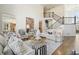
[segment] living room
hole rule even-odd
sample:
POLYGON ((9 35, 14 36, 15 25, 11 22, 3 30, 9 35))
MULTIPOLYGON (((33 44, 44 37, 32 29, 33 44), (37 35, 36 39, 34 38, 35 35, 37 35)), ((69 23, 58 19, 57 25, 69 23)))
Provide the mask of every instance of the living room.
POLYGON ((59 55, 63 55, 70 54, 68 55, 74 54, 73 51, 73 50, 75 51, 73 44, 75 39, 76 37, 76 22, 78 22, 78 15, 76 11, 79 10, 79 8, 78 10, 79 5, 75 5, 74 3, 74 5, 64 4, 1 4, 0 7, 0 26, 1 38, 3 39, 0 39, 0 54, 5 55, 50 55, 54 54, 59 55), (68 45, 64 45, 64 41, 65 42, 69 44, 68 45), (73 42, 71 45, 69 45, 72 40, 73 42), (64 47, 61 47, 63 44, 64 46, 64 47), (68 42, 67 39, 70 39, 68 42), (64 51, 65 46, 67 49, 65 49, 64 51), (73 38, 71 41, 72 36, 73 38))

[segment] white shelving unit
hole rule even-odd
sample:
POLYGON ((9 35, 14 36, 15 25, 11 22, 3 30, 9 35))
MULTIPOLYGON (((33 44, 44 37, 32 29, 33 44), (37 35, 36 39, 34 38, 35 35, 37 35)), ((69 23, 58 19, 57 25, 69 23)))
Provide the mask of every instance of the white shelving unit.
POLYGON ((5 13, 1 13, 0 16, 0 31, 5 32, 11 31, 10 30, 10 22, 8 21, 12 21, 11 20, 16 18, 13 16, 13 15, 5 13))

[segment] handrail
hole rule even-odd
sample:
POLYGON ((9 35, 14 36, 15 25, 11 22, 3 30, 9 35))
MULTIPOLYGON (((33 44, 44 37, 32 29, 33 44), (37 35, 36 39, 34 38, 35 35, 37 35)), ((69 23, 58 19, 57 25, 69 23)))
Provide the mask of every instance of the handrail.
POLYGON ((50 14, 49 13, 53 13, 52 14, 52 18, 56 20, 57 21, 50 26, 51 27, 56 23, 58 22, 61 23, 60 20, 61 19, 63 18, 53 12, 48 12, 48 14, 49 14, 48 17, 50 17, 50 14))
MULTIPOLYGON (((55 20, 57 21, 50 26, 51 27, 57 24, 57 23, 64 24, 64 19, 69 18, 74 18, 74 24, 76 24, 76 18, 78 17, 74 16, 76 17, 62 17, 58 15, 53 12, 49 12, 45 13, 49 15, 46 16, 50 18, 51 17, 55 20), (51 14, 48 13, 53 13, 51 14)), ((59 24, 59 26, 60 26, 60 25, 59 24)))
POLYGON ((55 15, 61 18, 60 16, 54 13, 54 15, 55 15))
MULTIPOLYGON (((54 25, 57 21, 58 22, 60 23, 58 19, 54 24, 53 22, 54 25)), ((61 19, 61 18, 60 17, 60 19, 61 19)))
POLYGON ((62 21, 63 17, 62 17, 59 19, 49 27, 55 26, 53 25, 57 23, 57 22, 61 24, 63 23, 59 22, 61 18, 62 21))
POLYGON ((47 12, 43 13, 46 14, 44 16, 45 18, 47 14, 47 17, 51 17, 55 19, 55 20, 59 20, 55 18, 57 18, 57 17, 61 18, 61 17, 53 12, 47 12))

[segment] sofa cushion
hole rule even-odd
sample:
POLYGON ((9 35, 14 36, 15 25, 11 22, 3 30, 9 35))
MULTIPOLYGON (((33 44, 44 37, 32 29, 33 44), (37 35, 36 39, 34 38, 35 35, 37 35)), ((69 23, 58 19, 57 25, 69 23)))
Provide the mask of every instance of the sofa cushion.
POLYGON ((0 45, 0 55, 3 55, 2 51, 3 53, 3 48, 1 44, 0 45))
POLYGON ((7 41, 5 37, 1 35, 0 36, 0 45, 1 43, 4 48, 7 44, 7 41))
POLYGON ((28 54, 33 51, 32 50, 30 47, 29 47, 21 40, 16 37, 13 37, 12 39, 12 43, 9 42, 9 46, 13 52, 17 55, 21 55, 28 54), (14 39, 14 40, 13 41, 13 39, 14 39))
POLYGON ((3 52, 5 56, 6 55, 13 55, 14 53, 13 52, 8 45, 4 48, 3 52))

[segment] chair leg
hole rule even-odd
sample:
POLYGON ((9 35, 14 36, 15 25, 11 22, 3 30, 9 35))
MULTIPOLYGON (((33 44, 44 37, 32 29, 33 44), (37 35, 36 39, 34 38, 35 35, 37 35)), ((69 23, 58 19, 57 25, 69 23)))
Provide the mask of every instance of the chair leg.
POLYGON ((45 44, 44 49, 44 55, 47 55, 47 46, 45 44))
POLYGON ((38 55, 38 49, 35 49, 35 55, 38 55))

